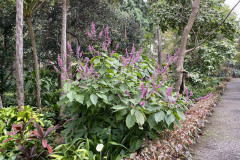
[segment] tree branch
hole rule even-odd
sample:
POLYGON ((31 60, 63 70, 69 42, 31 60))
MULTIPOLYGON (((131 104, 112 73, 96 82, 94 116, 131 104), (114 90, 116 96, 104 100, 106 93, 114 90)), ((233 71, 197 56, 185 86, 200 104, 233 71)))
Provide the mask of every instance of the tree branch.
POLYGON ((80 45, 80 41, 78 37, 78 36, 67 30, 66 32, 77 39, 79 45, 80 45))
POLYGON ((240 2, 240 0, 237 2, 237 3, 230 11, 224 19, 211 33, 201 42, 191 49, 187 50, 186 53, 189 52, 190 52, 198 48, 210 38, 219 28, 223 25, 226 20, 230 15, 232 12, 240 2))

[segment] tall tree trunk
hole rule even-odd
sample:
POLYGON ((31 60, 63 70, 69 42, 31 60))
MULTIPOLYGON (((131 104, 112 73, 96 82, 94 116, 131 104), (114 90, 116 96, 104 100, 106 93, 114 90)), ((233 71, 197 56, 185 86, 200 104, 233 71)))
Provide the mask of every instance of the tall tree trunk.
POLYGON ((15 67, 16 85, 16 90, 17 104, 19 108, 22 106, 24 106, 24 89, 23 70, 23 0, 17 0, 16 3, 16 56, 15 67))
MULTIPOLYGON (((66 36, 67 20, 67 0, 62 0, 62 29, 61 46, 61 54, 62 64, 62 68, 66 68, 66 60, 67 62, 66 53, 67 52, 66 45, 66 36)), ((60 117, 62 117, 63 116, 63 112, 65 108, 65 107, 63 104, 60 109, 60 117)), ((62 89, 65 83, 65 80, 62 79, 61 82, 61 87, 62 89)), ((64 75, 64 71, 65 70, 61 69, 61 75, 64 75)), ((63 95, 64 95, 64 92, 60 93, 63 95)))
POLYGON ((29 16, 25 19, 27 19, 27 22, 30 32, 32 47, 34 58, 35 67, 36 75, 36 81, 37 97, 37 107, 40 108, 41 108, 41 95, 40 80, 39 67, 38 62, 38 58, 37 53, 35 40, 34 31, 31 20, 31 17, 29 16))
POLYGON ((192 27, 194 22, 199 9, 200 0, 196 0, 192 2, 192 10, 186 26, 184 29, 181 39, 181 44, 179 53, 178 58, 178 62, 176 70, 175 79, 176 83, 175 84, 175 92, 179 92, 180 88, 180 87, 182 83, 183 73, 182 75, 184 60, 186 53, 186 48, 188 39, 188 35, 192 27))
POLYGON ((0 93, 0 110, 4 108, 3 107, 1 96, 2 96, 0 93))
MULTIPOLYGON (((75 40, 76 46, 76 52, 79 48, 79 44, 77 39, 75 40)), ((76 58, 78 61, 80 57, 79 56, 80 53, 76 55, 76 58)))
MULTIPOLYGON (((69 78, 72 79, 73 78, 72 75, 72 66, 69 66, 69 65, 72 60, 73 54, 70 50, 71 49, 67 49, 68 56, 69 55, 71 55, 67 57, 67 65, 66 63, 68 74, 69 72, 69 78)), ((72 35, 68 33, 67 33, 66 37, 68 42, 70 43, 70 47, 72 43, 72 35)), ((68 27, 67 31, 72 32, 72 26, 68 26, 68 27)), ((68 7, 68 4, 67 5, 68 7)))
POLYGON ((161 39, 160 30, 158 27, 157 31, 158 43, 158 63, 160 67, 161 65, 162 58, 161 55, 161 39))
POLYGON ((127 41, 127 27, 125 23, 124 28, 124 41, 127 41))

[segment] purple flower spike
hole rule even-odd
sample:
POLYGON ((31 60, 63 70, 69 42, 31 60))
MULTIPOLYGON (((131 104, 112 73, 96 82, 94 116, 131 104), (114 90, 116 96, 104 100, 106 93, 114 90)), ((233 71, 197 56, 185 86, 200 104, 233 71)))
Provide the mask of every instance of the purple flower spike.
POLYGON ((98 37, 101 38, 101 37, 103 33, 103 31, 100 32, 98 37))
POLYGON ((144 99, 146 96, 148 92, 149 86, 149 85, 148 83, 146 87, 144 91, 143 89, 141 96, 141 99, 144 99))
POLYGON ((95 25, 93 21, 91 25, 92 32, 94 37, 96 37, 96 34, 95 25))
POLYGON ((66 80, 66 77, 62 74, 61 73, 61 78, 64 80, 66 80))
POLYGON ((210 94, 203 97, 201 97, 195 100, 198 101, 203 100, 208 98, 212 96, 213 95, 212 92, 210 94))
POLYGON ((140 58, 142 50, 142 47, 138 52, 136 58, 134 59, 134 63, 136 63, 140 58))
POLYGON ((84 70, 84 68, 80 60, 78 63, 82 70, 83 72, 84 70))
POLYGON ((83 73, 82 72, 78 67, 77 70, 79 73, 83 73))
POLYGON ((134 58, 134 54, 135 50, 134 43, 133 44, 131 53, 130 60, 130 61, 134 58))
POLYGON ((107 42, 109 37, 109 30, 108 26, 106 26, 105 33, 105 42, 107 42))
POLYGON ((129 58, 128 49, 126 47, 126 58, 128 59, 129 58))
POLYGON ((107 43, 103 42, 102 47, 103 50, 106 50, 106 44, 107 43))
POLYGON ((53 66, 56 72, 59 72, 58 68, 54 65, 53 66))
POLYGON ((73 53, 73 51, 71 47, 71 45, 69 41, 67 41, 67 45, 70 52, 73 53))
POLYGON ((93 51, 91 46, 89 45, 88 47, 90 52, 92 53, 93 51))
POLYGON ((92 38, 92 36, 90 32, 88 30, 88 34, 87 32, 89 38, 92 38))
POLYGON ((81 52, 79 56, 79 58, 81 58, 83 54, 83 52, 81 52))
POLYGON ((60 67, 62 67, 63 63, 62 65, 62 60, 60 56, 60 54, 58 54, 58 62, 60 67))
POLYGON ((111 43, 111 38, 109 38, 108 41, 107 45, 108 47, 111 43))
POLYGON ((141 106, 145 106, 145 102, 143 101, 141 101, 140 104, 141 106))
POLYGON ((115 50, 116 52, 119 47, 119 42, 116 46, 115 50))
POLYGON ((127 94, 129 98, 131 98, 129 90, 127 90, 126 93, 127 94))
POLYGON ((68 68, 72 68, 71 67, 73 63, 73 62, 72 60, 69 64, 68 68))
POLYGON ((142 93, 144 89, 144 82, 142 82, 140 86, 140 89, 142 93))

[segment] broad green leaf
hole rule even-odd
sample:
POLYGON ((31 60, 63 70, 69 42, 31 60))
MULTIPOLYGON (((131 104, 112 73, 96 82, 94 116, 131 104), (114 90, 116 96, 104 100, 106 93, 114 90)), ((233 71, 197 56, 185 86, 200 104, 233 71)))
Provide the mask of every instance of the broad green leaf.
POLYGON ((114 98, 114 94, 111 94, 108 98, 109 101, 112 101, 114 98))
POLYGON ((131 89, 132 85, 133 87, 135 83, 133 82, 127 82, 127 84, 131 89))
POLYGON ((128 108, 126 107, 128 106, 120 105, 116 105, 112 107, 112 109, 116 110, 116 111, 124 109, 128 108))
POLYGON ((136 110, 135 109, 131 109, 131 113, 130 111, 131 115, 135 115, 134 114, 136 110))
POLYGON ((169 115, 173 112, 170 110, 169 110, 167 111, 167 115, 169 115))
POLYGON ((81 73, 77 73, 76 76, 77 79, 81 79, 80 74, 81 73))
POLYGON ((94 60, 94 64, 97 64, 101 61, 97 58, 95 59, 94 60))
POLYGON ((121 84, 119 88, 121 89, 121 91, 125 93, 127 91, 128 87, 126 84, 121 84))
POLYGON ((84 100, 84 95, 78 94, 76 95, 75 96, 76 101, 82 104, 83 104, 84 100))
POLYGON ((106 72, 107 68, 104 66, 103 66, 99 69, 99 73, 102 75, 106 72))
POLYGON ((152 115, 148 117, 148 122, 150 129, 151 129, 157 125, 156 121, 155 120, 153 113, 152 115))
POLYGON ((67 93, 70 89, 71 87, 71 84, 68 82, 67 81, 64 85, 63 89, 65 90, 63 91, 67 93))
POLYGON ((135 115, 133 115, 129 114, 126 119, 126 124, 129 129, 134 126, 134 125, 136 121, 135 115))
POLYGON ((125 108, 124 110, 119 110, 116 114, 116 120, 118 121, 123 119, 128 112, 125 108))
POLYGON ((181 125, 178 119, 175 119, 175 122, 180 129, 181 127, 181 125))
POLYGON ((186 118, 183 112, 179 111, 177 111, 178 116, 179 116, 184 122, 186 118))
POLYGON ((161 111, 156 113, 155 112, 154 116, 156 123, 160 122, 160 121, 164 120, 165 114, 163 111, 161 111))
POLYGON ((136 122, 141 126, 143 125, 145 120, 143 114, 138 110, 135 111, 136 122))
POLYGON ((170 115, 165 116, 165 120, 168 126, 170 126, 173 121, 174 123, 175 118, 174 114, 170 114, 170 115))
POLYGON ((126 149, 129 149, 127 148, 123 145, 122 144, 111 141, 112 142, 107 142, 110 144, 120 146, 126 149))
POLYGON ((91 106, 92 104, 91 100, 89 99, 85 102, 87 103, 87 107, 91 106))
POLYGON ((96 106, 96 105, 98 101, 98 96, 95 94, 91 94, 90 97, 92 103, 96 106))
POLYGON ((68 97, 70 102, 72 102, 75 97, 76 93, 75 91, 71 91, 67 93, 67 97, 68 97))
POLYGON ((97 92, 97 96, 103 99, 104 100, 108 101, 108 97, 104 94, 98 94, 97 92))

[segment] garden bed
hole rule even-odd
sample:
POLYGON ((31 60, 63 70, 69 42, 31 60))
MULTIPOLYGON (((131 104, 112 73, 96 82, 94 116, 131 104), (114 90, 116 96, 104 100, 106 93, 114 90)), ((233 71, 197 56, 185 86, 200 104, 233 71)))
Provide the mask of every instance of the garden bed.
POLYGON ((198 101, 192 108, 185 112, 186 117, 186 121, 181 121, 181 129, 176 127, 174 131, 169 130, 165 130, 164 132, 160 134, 159 138, 154 140, 144 140, 143 147, 140 153, 134 153, 138 156, 131 155, 133 159, 171 159, 185 159, 192 156, 191 155, 189 150, 192 144, 196 143, 196 139, 201 135, 201 128, 204 127, 205 123, 208 117, 212 115, 213 108, 219 100, 225 88, 228 81, 224 81, 219 85, 218 85, 215 93, 209 97, 203 100, 198 101))

